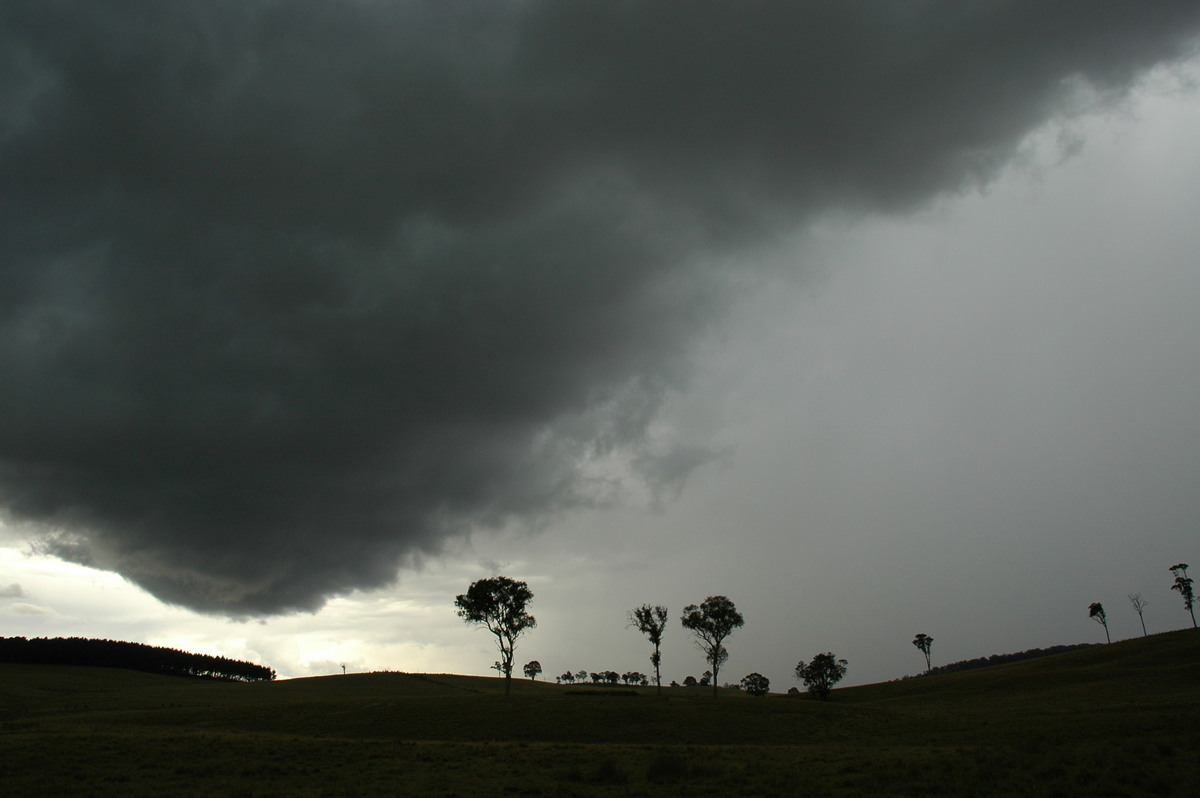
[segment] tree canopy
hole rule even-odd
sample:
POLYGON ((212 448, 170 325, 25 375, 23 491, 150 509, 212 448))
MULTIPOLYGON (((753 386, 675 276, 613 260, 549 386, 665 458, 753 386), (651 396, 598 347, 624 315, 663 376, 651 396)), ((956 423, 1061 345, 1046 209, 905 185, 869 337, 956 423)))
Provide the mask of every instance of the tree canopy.
POLYGON ((796 674, 804 683, 810 693, 822 700, 827 700, 834 685, 843 678, 847 670, 847 659, 837 659, 831 651, 816 655, 810 663, 799 662, 796 667, 796 674))
POLYGON ((748 694, 757 697, 765 696, 770 691, 770 682, 768 678, 759 673, 755 672, 747 675, 742 678, 740 685, 742 690, 748 694))
POLYGON ((681 620, 683 627, 693 632, 697 639, 697 646, 701 649, 712 668, 712 682, 714 699, 717 695, 719 667, 728 659, 728 652, 723 643, 736 629, 744 626, 744 619, 731 600, 724 596, 718 595, 708 597, 699 605, 689 605, 685 608, 681 620))
POLYGON ((466 622, 481 625, 496 637, 496 642, 501 654, 500 669, 505 678, 505 694, 510 694, 515 642, 525 630, 536 627, 536 619, 525 609, 534 596, 527 584, 504 576, 498 576, 478 580, 471 584, 467 592, 456 597, 457 614, 466 622))

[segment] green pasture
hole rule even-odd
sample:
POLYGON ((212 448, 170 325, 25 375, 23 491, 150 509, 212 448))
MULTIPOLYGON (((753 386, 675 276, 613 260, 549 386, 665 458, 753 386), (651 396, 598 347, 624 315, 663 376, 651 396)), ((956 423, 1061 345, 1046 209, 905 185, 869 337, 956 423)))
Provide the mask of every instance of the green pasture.
POLYGON ((708 689, 670 688, 659 701, 653 688, 595 688, 519 680, 505 699, 501 680, 479 677, 388 673, 322 677, 269 683, 220 683, 99 669, 0 664, 0 790, 4 795, 227 796, 523 795, 528 796, 654 795, 837 796, 1195 796, 1200 779, 1200 632, 1187 630, 972 671, 837 690, 829 702, 779 695, 756 698, 726 690, 716 702, 708 689))

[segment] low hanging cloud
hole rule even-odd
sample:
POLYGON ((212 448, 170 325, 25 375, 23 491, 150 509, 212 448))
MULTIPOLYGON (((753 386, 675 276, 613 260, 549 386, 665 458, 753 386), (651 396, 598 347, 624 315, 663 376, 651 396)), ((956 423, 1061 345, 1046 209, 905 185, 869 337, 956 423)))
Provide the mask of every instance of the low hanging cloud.
POLYGON ((658 2, 23 2, 0 4, 0 507, 45 553, 120 573, 164 600, 212 613, 255 615, 317 608, 331 595, 384 585, 450 537, 505 523, 539 524, 559 512, 613 500, 610 480, 594 465, 618 453, 655 494, 672 491, 707 456, 693 444, 655 441, 649 428, 667 393, 687 387, 689 342, 718 315, 732 288, 721 265, 829 210, 902 212, 938 194, 983 184, 1011 159, 1024 135, 1045 121, 1121 95, 1148 68, 1193 54, 1200 16, 1197 3, 1020 2, 888 4, 658 2))

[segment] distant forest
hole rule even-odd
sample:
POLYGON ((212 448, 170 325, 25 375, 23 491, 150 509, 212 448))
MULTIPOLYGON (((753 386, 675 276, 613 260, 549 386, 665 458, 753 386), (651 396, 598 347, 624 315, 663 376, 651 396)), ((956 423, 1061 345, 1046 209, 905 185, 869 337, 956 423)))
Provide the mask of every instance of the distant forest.
POLYGON ((274 670, 264 666, 242 661, 129 642, 80 638, 14 638, 0 638, 0 662, 14 663, 93 666, 130 669, 158 674, 246 682, 275 680, 276 674, 274 670))
POLYGON ((956 662, 932 668, 922 675, 942 674, 985 667, 1061 653, 1091 646, 1091 642, 1082 644, 1058 645, 1043 649, 1036 648, 1020 652, 994 655, 956 662))

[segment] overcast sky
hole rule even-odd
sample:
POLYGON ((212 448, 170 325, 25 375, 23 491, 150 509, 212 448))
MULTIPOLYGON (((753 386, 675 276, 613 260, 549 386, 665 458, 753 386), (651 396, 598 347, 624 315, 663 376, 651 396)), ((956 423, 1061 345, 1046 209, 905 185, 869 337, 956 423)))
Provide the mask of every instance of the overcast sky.
MULTIPOLYGON (((475 578, 501 573, 530 582, 539 624, 518 646, 517 660, 539 659, 550 677, 567 669, 649 670, 649 646, 624 619, 641 602, 669 605, 672 617, 711 594, 727 594, 745 615, 722 680, 760 670, 784 691, 797 660, 829 649, 850 661, 850 683, 889 679, 921 670, 914 633, 932 634, 934 663, 1104 637, 1086 608, 1104 601, 1116 638, 1141 634, 1125 594, 1143 592, 1151 632, 1188 624, 1167 567, 1200 554, 1200 146, 1200 3, 1155 3, 342 3, 238 1, 185 4, 8 2, 0 6, 0 614, 4 634, 108 636, 257 660, 289 677, 365 668, 488 674, 493 641, 455 618, 452 601, 475 578)), ((675 619, 668 633, 663 676, 679 680, 706 667, 675 619)))

